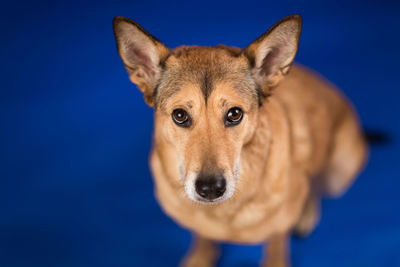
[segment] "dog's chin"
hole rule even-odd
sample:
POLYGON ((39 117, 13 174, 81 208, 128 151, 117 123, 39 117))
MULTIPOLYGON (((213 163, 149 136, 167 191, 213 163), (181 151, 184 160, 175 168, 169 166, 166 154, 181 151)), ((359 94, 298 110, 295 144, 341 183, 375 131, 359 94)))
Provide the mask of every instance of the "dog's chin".
POLYGON ((218 204, 226 201, 231 197, 227 197, 223 196, 216 199, 210 200, 199 197, 193 197, 195 198, 188 197, 192 200, 199 203, 208 205, 211 204, 218 204))
POLYGON ((217 204, 222 203, 228 200, 233 196, 234 192, 234 188, 230 189, 232 190, 227 190, 227 192, 225 194, 218 198, 211 200, 203 198, 195 193, 194 190, 190 190, 186 192, 187 197, 191 200, 195 202, 207 205, 212 204, 217 204))

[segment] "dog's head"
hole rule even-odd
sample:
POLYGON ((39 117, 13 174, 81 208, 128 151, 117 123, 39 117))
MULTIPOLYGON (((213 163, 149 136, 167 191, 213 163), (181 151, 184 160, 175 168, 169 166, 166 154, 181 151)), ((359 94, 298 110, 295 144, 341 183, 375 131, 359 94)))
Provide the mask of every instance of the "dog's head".
POLYGON ((173 179, 181 179, 188 197, 195 201, 206 202, 216 202, 226 200, 234 194, 237 180, 241 170, 241 151, 253 138, 258 121, 258 111, 264 100, 288 72, 297 50, 301 26, 301 16, 293 15, 283 19, 244 49, 223 46, 207 47, 185 46, 170 50, 135 22, 123 17, 115 17, 114 22, 114 30, 119 52, 131 79, 144 94, 146 103, 155 108, 155 141, 157 146, 163 146, 174 151, 174 160, 168 163, 174 166, 167 166, 176 170, 177 176, 173 179))

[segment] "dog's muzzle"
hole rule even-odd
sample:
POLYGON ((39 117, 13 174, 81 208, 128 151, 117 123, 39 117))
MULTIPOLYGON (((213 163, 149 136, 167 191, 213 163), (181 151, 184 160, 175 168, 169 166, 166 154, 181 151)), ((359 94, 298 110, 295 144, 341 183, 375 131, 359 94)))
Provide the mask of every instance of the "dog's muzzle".
POLYGON ((187 175, 182 179, 184 183, 184 188, 187 195, 192 201, 200 202, 205 204, 212 203, 214 204, 222 202, 232 197, 235 191, 237 176, 239 172, 237 171, 231 174, 227 173, 220 169, 215 169, 211 172, 203 171, 197 172, 193 171, 189 171, 187 175))

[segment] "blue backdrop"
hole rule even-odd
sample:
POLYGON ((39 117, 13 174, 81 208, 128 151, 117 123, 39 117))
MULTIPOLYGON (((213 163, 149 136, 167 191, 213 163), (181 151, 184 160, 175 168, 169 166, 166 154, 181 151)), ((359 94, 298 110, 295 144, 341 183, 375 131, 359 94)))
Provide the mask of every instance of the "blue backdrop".
MULTIPOLYGON (((0 126, 0 266, 176 266, 189 245, 190 235, 162 213, 153 196, 153 185, 148 167, 148 161, 153 119, 152 110, 146 106, 139 91, 130 83, 117 53, 112 30, 112 17, 121 15, 133 18, 171 48, 181 44, 214 45, 221 43, 243 47, 260 35, 279 19, 293 13, 303 14, 304 24, 297 61, 313 68, 343 89, 358 108, 364 127, 386 132, 392 141, 388 144, 372 146, 369 165, 350 191, 340 200, 324 200, 322 223, 308 239, 291 241, 293 266, 400 266, 400 211, 399 142, 399 105, 400 13, 399 2, 382 0, 278 1, 176 1, 138 1, 2 1, 0 9, 1 34, 0 53, 0 126)), ((261 256, 261 246, 224 245, 219 266, 256 266, 261 256)))

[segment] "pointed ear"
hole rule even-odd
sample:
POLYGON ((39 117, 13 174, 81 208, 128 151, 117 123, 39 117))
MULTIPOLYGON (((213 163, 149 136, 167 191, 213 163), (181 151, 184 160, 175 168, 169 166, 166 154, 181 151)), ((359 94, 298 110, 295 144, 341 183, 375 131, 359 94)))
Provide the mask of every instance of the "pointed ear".
POLYGON ((162 66, 165 60, 169 54, 170 50, 164 46, 161 42, 151 35, 138 24, 135 22, 127 18, 118 16, 114 18, 113 22, 115 38, 116 38, 118 50, 120 56, 129 74, 130 80, 137 85, 139 89, 143 92, 146 103, 150 106, 154 106, 153 99, 154 90, 161 76, 163 67, 162 66))
POLYGON ((302 20, 300 15, 291 15, 277 22, 266 32, 247 47, 244 51, 245 54, 248 58, 256 81, 261 87, 264 95, 268 95, 273 87, 275 87, 284 77, 289 71, 290 67, 297 52, 299 39, 301 30, 302 20))

